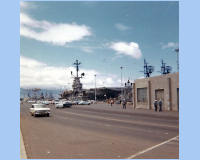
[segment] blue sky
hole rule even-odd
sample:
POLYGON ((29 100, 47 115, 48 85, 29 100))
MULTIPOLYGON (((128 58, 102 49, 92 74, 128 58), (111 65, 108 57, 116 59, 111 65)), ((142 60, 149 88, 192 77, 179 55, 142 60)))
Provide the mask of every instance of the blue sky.
MULTIPOLYGON (((60 67, 60 69, 66 69, 71 66, 71 61, 75 63, 76 57, 72 57, 69 63, 67 58, 62 59, 58 53, 67 56, 66 53, 71 53, 74 49, 72 48, 67 52, 67 47, 56 46, 51 43, 37 41, 31 38, 19 36, 20 27, 19 23, 20 19, 19 13, 22 12, 22 7, 20 10, 20 2, 15 0, 10 1, 2 1, 1 4, 2 7, 0 11, 1 21, 1 54, 3 58, 0 64, 2 77, 1 78, 2 89, 1 96, 3 97, 2 106, 8 106, 8 102, 14 102, 12 109, 14 111, 9 114, 9 116, 13 118, 8 119, 8 115, 8 114, 2 114, 2 120, 7 119, 7 122, 2 121, 2 129, 6 128, 6 132, 1 132, 1 136, 5 137, 2 141, 4 146, 3 149, 2 154, 3 159, 11 159, 16 159, 19 155, 19 142, 20 108, 19 104, 20 90, 19 86, 30 87, 21 79, 25 77, 27 82, 35 82, 35 76, 32 75, 28 66, 23 64, 29 72, 24 72, 22 76, 22 56, 26 57, 28 62, 35 62, 35 64, 45 64, 50 67, 60 67), (51 55, 54 55, 54 62, 58 62, 58 64, 50 65, 50 56, 43 56, 44 53, 51 55), (37 56, 36 56, 39 51, 33 51, 39 48, 42 54, 37 56), (7 138, 8 139, 13 142, 11 146, 7 141, 7 138), (44 51, 44 46, 48 46, 44 51), (57 60, 59 57, 62 61, 57 60), (33 41, 35 45, 31 45, 33 41)), ((199 30, 200 26, 199 19, 200 12, 199 8, 200 0, 179 0, 179 20, 180 24, 179 29, 179 44, 181 48, 180 57, 180 79, 179 84, 181 89, 180 90, 180 140, 179 144, 180 152, 180 160, 197 159, 199 150, 199 133, 198 129, 199 115, 200 110, 196 101, 199 97, 199 81, 197 69, 199 63, 200 55, 198 50, 200 33, 199 30)), ((158 49, 144 50, 144 45, 150 47, 149 43, 152 43, 155 37, 143 38, 145 43, 143 45, 135 39, 136 37, 132 35, 130 40, 123 39, 114 37, 115 38, 110 37, 110 41, 115 42, 124 41, 128 43, 133 42, 138 43, 142 54, 142 59, 134 59, 126 56, 126 59, 137 62, 132 70, 127 68, 128 73, 125 75, 125 67, 123 70, 123 75, 127 77, 130 72, 136 75, 139 77, 144 75, 140 71, 143 65, 143 58, 145 57, 149 63, 154 65, 157 71, 160 67, 160 62, 161 56, 155 55, 156 53, 166 57, 162 57, 167 64, 173 67, 173 71, 176 71, 176 56, 172 52, 173 47, 162 49, 161 43, 167 47, 169 42, 178 43, 178 37, 173 33, 172 38, 163 39, 159 38, 155 44, 158 49), (153 58, 157 59, 155 64, 153 58), (173 38, 177 38, 177 40, 171 39, 173 38), (169 60, 166 59, 169 55, 169 60), (171 58, 170 56, 175 56, 171 58)), ((43 20, 53 23, 66 23, 68 17, 65 16, 65 22, 56 22, 59 18, 56 14, 60 13, 60 10, 52 16, 55 16, 54 20, 45 19, 43 18, 44 14, 41 14, 41 9, 48 11, 47 6, 34 3, 26 9, 24 7, 23 12, 35 20, 40 22, 43 20), (35 17, 37 13, 38 15, 37 20, 35 17)), ((83 63, 82 69, 87 69, 87 64, 83 58, 79 60, 83 63)), ((120 78, 120 73, 118 67, 117 67, 114 72, 117 76, 116 80, 120 78)), ((92 28, 93 33, 96 35, 101 36, 100 32, 92 28)), ((116 22, 128 27, 135 27, 128 24, 124 24, 119 20, 116 22)), ((111 29, 108 30, 114 32, 116 29, 114 23, 111 29)), ((7 113, 7 107, 3 107, 3 112, 7 113)), ((65 79, 59 81, 59 83, 66 83, 65 79)), ((27 83, 34 87, 37 83, 27 83)), ((176 24, 174 22, 169 24, 171 27, 176 24)), ((93 36, 84 37, 84 41, 87 38, 91 38, 93 36)), ((115 56, 117 52, 112 51, 113 56, 115 56)), ((51 72, 55 74, 54 68, 52 68, 51 72)), ((172 34, 168 31, 167 37, 172 34)), ((76 43, 82 43, 83 41, 76 41, 76 43)), ((77 48, 76 53, 81 53, 77 48)), ((37 67, 32 67, 35 72, 37 67)), ((177 8, 170 12, 176 12, 177 8)), ((87 24, 88 28, 93 26, 87 24)), ((126 34, 128 32, 117 32, 126 34)), ((79 25, 83 25, 81 24, 74 20, 79 25)), ((173 5, 168 8, 172 9, 173 5)), ((155 76, 156 72, 151 75, 155 76)), ((49 14, 53 14, 52 10, 49 14)), ((167 31, 170 27, 166 27, 167 31)), ((113 73, 110 69, 109 73, 113 73)), ((124 68, 127 63, 124 63, 124 68)), ((139 31, 140 27, 136 29, 139 31)), ((99 66, 98 70, 102 68, 99 66)), ((43 72, 39 74, 42 76, 43 72)), ((54 81, 57 82, 58 78, 54 81)), ((108 54, 108 51, 104 54, 108 54)), ((145 9, 142 14, 146 11, 145 9)))
POLYGON ((20 2, 20 88, 31 88, 35 87, 51 89, 59 89, 61 85, 71 89, 68 83, 72 84, 71 72, 76 73, 73 63, 77 60, 82 63, 80 69, 79 76, 83 71, 86 75, 80 80, 83 84, 83 88, 93 88, 95 84, 95 79, 94 75, 97 75, 96 80, 97 87, 121 87, 121 70, 119 67, 123 66, 122 72, 123 80, 123 85, 129 78, 133 83, 135 79, 144 77, 144 74, 139 71, 143 70, 143 62, 145 57, 147 62, 155 67, 155 72, 150 76, 156 76, 160 75, 159 71, 161 66, 161 58, 168 65, 172 67, 172 72, 177 72, 177 55, 173 50, 179 48, 179 2, 162 1, 154 2, 149 1, 141 2, 128 1, 126 2, 114 1, 108 2, 104 1, 74 2, 52 2, 48 1, 44 2, 20 2))

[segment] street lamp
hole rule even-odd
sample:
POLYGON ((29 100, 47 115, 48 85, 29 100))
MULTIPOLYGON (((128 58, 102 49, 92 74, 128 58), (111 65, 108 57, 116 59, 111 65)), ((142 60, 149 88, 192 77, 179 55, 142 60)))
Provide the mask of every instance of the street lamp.
POLYGON ((122 68, 123 68, 125 67, 120 67, 121 69, 121 96, 122 94, 122 68))
POLYGON ((55 89, 54 95, 55 95, 54 99, 56 99, 57 95, 57 91, 55 87, 54 89, 55 89))
POLYGON ((95 103, 96 101, 96 75, 94 75, 95 77, 95 103))
POLYGON ((69 88, 70 84, 71 83, 68 83, 68 87, 70 91, 70 86, 69 88))
POLYGON ((179 58, 178 57, 179 49, 176 49, 172 51, 177 52, 177 72, 179 72, 179 58))

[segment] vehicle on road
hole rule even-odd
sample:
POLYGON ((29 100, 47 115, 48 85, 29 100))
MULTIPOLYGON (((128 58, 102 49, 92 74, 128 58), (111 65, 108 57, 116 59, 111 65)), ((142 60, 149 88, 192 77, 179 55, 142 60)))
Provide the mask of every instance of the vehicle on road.
POLYGON ((48 108, 47 109, 46 104, 32 104, 31 109, 30 107, 30 112, 31 116, 37 117, 35 116, 39 115, 45 115, 49 116, 50 114, 50 108, 48 108))
POLYGON ((57 104, 55 104, 55 106, 58 110, 58 108, 62 108, 66 107, 70 108, 72 105, 70 102, 64 101, 62 102, 61 102, 57 104))
POLYGON ((62 101, 59 100, 56 100, 55 99, 54 104, 58 104, 62 101))
POLYGON ((82 105, 90 105, 92 103, 85 101, 81 101, 77 104, 82 105))
POLYGON ((48 105, 51 103, 48 101, 43 101, 40 103, 48 105))
POLYGON ((76 105, 80 102, 78 101, 72 101, 73 106, 74 105, 76 105))
POLYGON ((63 105, 63 107, 68 107, 69 109, 72 105, 73 104, 69 102, 65 102, 63 105))

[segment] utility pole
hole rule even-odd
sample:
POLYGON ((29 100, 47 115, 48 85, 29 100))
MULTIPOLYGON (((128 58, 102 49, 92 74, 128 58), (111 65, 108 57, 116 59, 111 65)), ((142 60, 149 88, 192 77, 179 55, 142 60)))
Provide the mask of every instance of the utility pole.
POLYGON ((125 67, 120 67, 121 69, 121 96, 122 94, 122 68, 123 68, 125 67))
POLYGON ((172 51, 177 52, 177 72, 179 72, 179 57, 178 59, 179 55, 179 49, 176 49, 172 51))

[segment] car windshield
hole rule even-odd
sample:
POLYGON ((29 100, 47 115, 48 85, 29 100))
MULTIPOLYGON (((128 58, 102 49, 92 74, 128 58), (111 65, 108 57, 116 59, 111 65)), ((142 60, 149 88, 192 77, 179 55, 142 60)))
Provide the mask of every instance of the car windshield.
POLYGON ((46 105, 40 104, 42 105, 35 105, 35 108, 46 108, 46 105))

